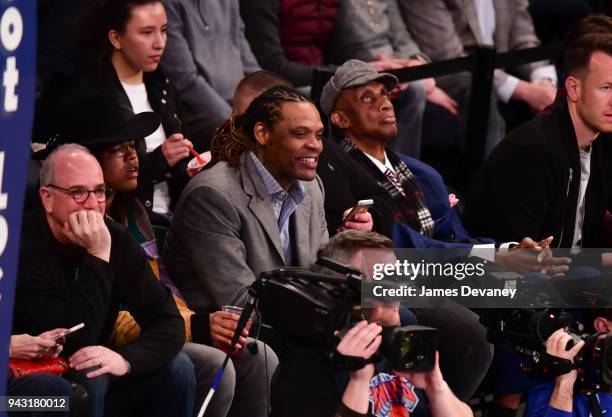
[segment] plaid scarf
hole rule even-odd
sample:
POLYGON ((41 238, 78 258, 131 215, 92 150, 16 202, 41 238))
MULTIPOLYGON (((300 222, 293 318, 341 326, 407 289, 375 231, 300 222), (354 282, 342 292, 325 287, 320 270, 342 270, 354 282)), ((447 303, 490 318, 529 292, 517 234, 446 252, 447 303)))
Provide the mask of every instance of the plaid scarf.
POLYGON ((432 237, 434 231, 435 223, 427 206, 425 200, 414 175, 406 165, 397 155, 389 150, 387 150, 387 157, 395 171, 395 176, 399 182, 403 190, 403 194, 383 172, 360 150, 348 139, 344 139, 340 146, 368 172, 373 176, 380 186, 384 188, 391 196, 395 204, 397 209, 394 215, 395 219, 407 225, 419 233, 428 237, 432 237))

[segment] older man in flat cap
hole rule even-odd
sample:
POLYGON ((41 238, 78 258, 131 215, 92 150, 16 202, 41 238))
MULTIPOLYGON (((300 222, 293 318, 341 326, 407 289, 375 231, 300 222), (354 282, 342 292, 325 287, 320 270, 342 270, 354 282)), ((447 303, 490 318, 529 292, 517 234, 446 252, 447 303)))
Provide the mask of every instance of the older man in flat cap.
MULTIPOLYGON (((463 227, 454 209, 450 207, 447 192, 441 176, 430 166, 415 159, 394 153, 387 146, 388 141, 397 134, 397 126, 394 110, 389 98, 389 93, 399 80, 391 74, 377 72, 367 63, 357 60, 349 60, 337 69, 335 73, 324 87, 321 98, 321 108, 330 119, 337 133, 343 138, 341 145, 391 196, 395 204, 395 223, 393 239, 396 247, 466 247, 466 255, 469 251, 471 237, 463 227)), ((470 397, 486 373, 491 360, 491 354, 484 329, 478 322, 476 315, 459 305, 453 305, 452 321, 448 319, 449 315, 439 310, 425 309, 414 309, 420 324, 429 325, 441 329, 440 358, 441 368, 449 385, 459 398, 466 399, 470 397)))
MULTIPOLYGON (((399 81, 391 74, 377 72, 367 63, 357 60, 349 60, 339 68, 324 87, 321 98, 321 108, 330 119, 341 139, 342 146, 391 196, 395 204, 396 231, 394 241, 397 247, 455 247, 459 244, 468 249, 473 245, 473 239, 463 227, 456 213, 450 206, 447 192, 442 177, 434 168, 413 158, 398 154, 389 149, 387 144, 398 132, 394 109, 389 99, 389 93, 399 81)), ((483 239, 481 243, 493 244, 491 239, 483 239)))
MULTIPOLYGON (((492 252, 497 244, 492 239, 472 237, 464 228, 457 214, 449 202, 449 196, 441 176, 434 168, 420 161, 391 151, 386 145, 398 132, 394 110, 389 98, 389 93, 399 81, 394 75, 376 72, 369 64, 358 60, 350 60, 339 67, 323 89, 321 97, 321 107, 342 139, 341 143, 344 148, 391 196, 395 204, 395 222, 393 237, 395 247, 432 248, 449 248, 465 250, 465 255, 469 255, 473 249, 489 246, 492 252)), ((435 309, 413 309, 420 323, 439 328, 441 332, 440 354, 441 366, 447 381, 459 398, 466 399, 474 392, 489 367, 491 356, 484 331, 475 314, 463 307, 449 302, 446 306, 451 310, 446 313, 435 309)), ((520 248, 544 247, 550 244, 550 238, 537 243, 529 238, 524 238, 521 243, 507 242, 498 246, 505 251, 495 253, 495 261, 503 265, 514 256, 506 251, 511 245, 520 248)), ((529 268, 541 268, 534 255, 529 268)), ((566 265, 554 267, 567 269, 566 265)))

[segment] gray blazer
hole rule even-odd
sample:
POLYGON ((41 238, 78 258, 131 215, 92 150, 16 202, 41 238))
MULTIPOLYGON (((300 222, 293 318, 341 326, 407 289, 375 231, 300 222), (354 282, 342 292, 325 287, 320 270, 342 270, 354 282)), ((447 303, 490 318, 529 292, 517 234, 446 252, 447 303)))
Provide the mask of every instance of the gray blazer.
POLYGON ((227 119, 231 112, 230 102, 238 82, 246 75, 260 69, 244 35, 244 26, 240 16, 238 0, 165 0, 165 7, 168 19, 167 45, 162 57, 161 66, 174 85, 182 102, 183 117, 186 123, 204 123, 214 128, 227 119))
POLYGON ((352 58, 368 62, 376 60, 377 53, 383 53, 391 57, 400 58, 421 57, 427 60, 411 36, 401 18, 396 0, 342 0, 339 7, 337 21, 327 46, 330 62, 339 65, 352 58))
MULTIPOLYGON (((284 266, 279 230, 270 199, 264 184, 248 153, 244 152, 240 158, 240 166, 234 169, 225 162, 221 162, 195 176, 184 190, 178 203, 173 220, 167 235, 164 253, 164 262, 170 276, 182 293, 190 307, 196 311, 209 311, 218 309, 223 305, 243 305, 246 300, 248 286, 253 283, 259 273, 284 266)), ((316 254, 321 244, 327 242, 328 236, 323 205, 323 186, 318 176, 315 181, 303 182, 305 198, 293 213, 294 223, 291 233, 297 244, 297 263, 301 266, 307 266, 316 260, 316 254)))
MULTIPOLYGON (((420 48, 434 61, 440 61, 459 57, 465 55, 467 49, 484 44, 478 21, 476 9, 473 0, 397 0, 407 26, 420 48)), ((493 0, 495 15, 495 24, 494 43, 498 52, 505 52, 538 46, 540 42, 535 33, 533 23, 528 11, 528 0, 493 0)), ((548 62, 536 62, 516 68, 521 78, 528 79, 532 71, 537 68, 548 64, 548 62)), ((494 83, 497 88, 506 79, 507 75, 503 70, 496 70, 494 83)))

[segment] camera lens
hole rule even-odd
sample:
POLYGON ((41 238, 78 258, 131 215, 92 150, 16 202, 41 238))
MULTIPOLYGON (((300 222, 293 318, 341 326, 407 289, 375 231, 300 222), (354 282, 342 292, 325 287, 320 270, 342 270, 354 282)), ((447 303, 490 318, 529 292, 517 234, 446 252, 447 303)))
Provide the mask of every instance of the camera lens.
POLYGON ((407 363, 412 363, 422 361, 424 358, 425 347, 421 338, 414 334, 410 333, 405 333, 402 339, 400 349, 400 356, 403 362, 407 363))
POLYGON ((421 372, 427 372, 433 369, 435 364, 435 354, 438 344, 438 330, 433 328, 415 325, 410 326, 396 327, 387 327, 383 328, 383 338, 381 346, 381 352, 390 362, 392 368, 400 371, 421 372))

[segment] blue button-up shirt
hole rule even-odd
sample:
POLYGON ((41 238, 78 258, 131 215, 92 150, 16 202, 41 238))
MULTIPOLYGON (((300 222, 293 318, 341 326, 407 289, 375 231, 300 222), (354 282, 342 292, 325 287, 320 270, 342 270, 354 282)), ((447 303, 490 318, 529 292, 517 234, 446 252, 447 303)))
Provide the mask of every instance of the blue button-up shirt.
POLYGON ((251 158, 262 180, 271 199, 272 205, 279 229, 280 239, 285 265, 292 266, 294 261, 293 256, 289 223, 289 218, 304 198, 304 188, 300 180, 296 180, 291 187, 288 192, 283 189, 277 181, 253 152, 249 152, 251 158))

